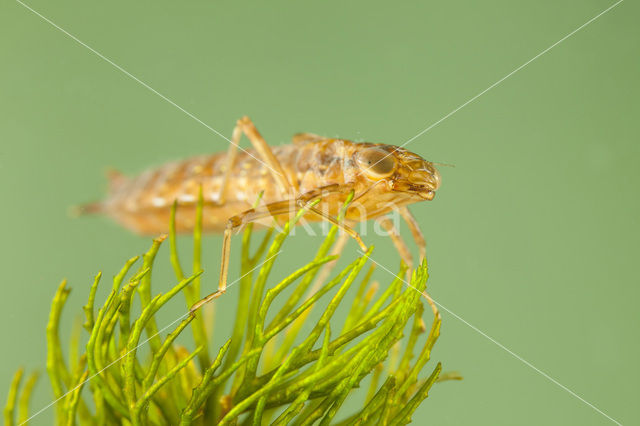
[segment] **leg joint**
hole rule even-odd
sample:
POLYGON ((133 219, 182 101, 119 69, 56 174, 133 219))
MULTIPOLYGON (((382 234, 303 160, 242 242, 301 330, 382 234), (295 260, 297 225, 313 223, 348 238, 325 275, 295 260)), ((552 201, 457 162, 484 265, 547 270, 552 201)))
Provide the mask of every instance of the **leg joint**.
POLYGON ((226 229, 233 229, 237 227, 242 225, 242 219, 236 215, 228 220, 226 225, 226 229))

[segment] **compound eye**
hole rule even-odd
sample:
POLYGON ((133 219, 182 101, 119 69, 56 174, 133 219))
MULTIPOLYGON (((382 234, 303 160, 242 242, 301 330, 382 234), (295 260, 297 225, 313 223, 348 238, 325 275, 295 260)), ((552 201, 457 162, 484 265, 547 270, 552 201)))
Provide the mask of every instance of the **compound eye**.
POLYGON ((386 151, 376 148, 368 148, 358 153, 356 159, 359 166, 368 177, 375 179, 381 179, 392 175, 396 168, 396 160, 394 156, 386 151))

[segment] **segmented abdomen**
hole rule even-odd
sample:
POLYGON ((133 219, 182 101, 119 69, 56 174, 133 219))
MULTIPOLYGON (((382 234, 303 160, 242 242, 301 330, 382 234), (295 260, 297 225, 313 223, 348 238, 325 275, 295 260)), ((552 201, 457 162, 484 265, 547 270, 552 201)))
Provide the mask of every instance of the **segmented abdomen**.
MULTIPOLYGON (((179 231, 193 230, 196 204, 200 187, 202 187, 204 203, 203 227, 205 231, 222 231, 228 218, 250 208, 262 190, 264 203, 283 201, 283 196, 271 172, 254 151, 240 151, 230 174, 224 197, 224 203, 220 204, 220 191, 227 166, 227 153, 194 157, 183 161, 169 163, 143 173, 133 179, 119 179, 113 182, 109 197, 101 204, 101 210, 135 232, 146 234, 167 232, 171 206, 176 199, 179 207, 176 224, 179 231)), ((323 185, 344 180, 339 153, 335 152, 335 143, 324 142, 301 145, 287 145, 271 148, 284 170, 289 182, 298 187, 298 193, 302 193, 323 185)), ((291 193, 288 197, 294 197, 299 194, 291 193)))

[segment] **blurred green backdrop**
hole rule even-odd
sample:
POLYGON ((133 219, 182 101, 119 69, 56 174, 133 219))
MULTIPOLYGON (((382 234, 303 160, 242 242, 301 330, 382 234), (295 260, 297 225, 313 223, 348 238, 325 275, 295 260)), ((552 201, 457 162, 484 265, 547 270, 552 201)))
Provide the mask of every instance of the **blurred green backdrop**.
MULTIPOLYGON (((638 115, 640 35, 637 4, 627 0, 407 146, 431 160, 456 164, 442 170, 444 184, 433 202, 412 206, 429 240, 430 288, 434 298, 460 318, 447 313, 432 359, 464 374, 464 382, 438 384, 414 418, 415 424, 460 425, 612 424, 610 420, 517 359, 463 321, 473 325, 621 423, 640 424, 637 384, 640 379, 638 240, 640 228, 638 115)), ((287 143, 292 133, 304 131, 400 145, 614 3, 604 0, 516 2, 509 1, 401 2, 363 1, 341 2, 119 1, 99 2, 31 0, 30 6, 228 137, 236 119, 248 113, 271 144, 287 143)), ((225 150, 228 143, 13 0, 3 0, 0 6, 0 186, 2 225, 0 323, 2 340, 0 394, 4 402, 12 373, 20 365, 45 370, 45 326, 51 297, 60 279, 66 276, 74 289, 67 306, 76 309, 85 301, 92 275, 100 269, 111 277, 127 258, 148 248, 149 238, 136 237, 103 218, 73 219, 66 214, 68 206, 102 197, 105 186, 103 171, 109 165, 128 173, 189 155, 225 150)), ((369 234, 366 241, 378 246, 374 256, 395 270, 398 259, 387 240, 369 234)), ((221 237, 212 235, 205 244, 212 272, 203 284, 214 288, 221 237)), ((48 383, 40 382, 32 405, 34 412, 51 401, 48 383)), ((312 237, 301 235, 288 242, 293 263, 312 237)), ((218 307, 220 325, 231 314, 232 302, 218 307)), ((32 424, 51 424, 53 409, 38 416, 32 424)), ((173 283, 168 267, 157 282, 173 283)), ((185 310, 178 304, 166 319, 185 310)), ((390 281, 383 271, 377 271, 381 283, 390 281)))

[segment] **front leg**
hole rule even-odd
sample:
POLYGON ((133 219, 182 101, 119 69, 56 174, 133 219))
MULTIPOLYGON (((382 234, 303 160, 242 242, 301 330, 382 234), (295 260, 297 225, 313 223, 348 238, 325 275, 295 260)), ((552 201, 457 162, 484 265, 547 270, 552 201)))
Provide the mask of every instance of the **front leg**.
POLYGON ((411 232, 415 242, 418 247, 420 255, 420 261, 426 258, 426 241, 424 236, 415 218, 411 213, 407 206, 403 206, 398 209, 401 216, 407 224, 411 232))
POLYGON ((413 268, 413 258, 411 253, 398 231, 393 224, 392 220, 387 216, 379 216, 376 220, 385 230, 392 241, 401 258, 405 264, 409 267, 408 271, 409 277, 413 268))

